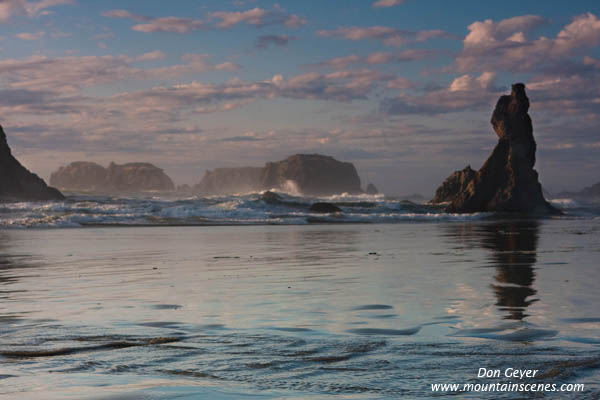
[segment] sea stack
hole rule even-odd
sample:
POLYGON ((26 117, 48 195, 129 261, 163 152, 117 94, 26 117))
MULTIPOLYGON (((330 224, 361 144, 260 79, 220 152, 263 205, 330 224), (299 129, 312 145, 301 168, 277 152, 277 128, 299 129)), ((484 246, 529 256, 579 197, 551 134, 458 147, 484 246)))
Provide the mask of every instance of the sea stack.
POLYGON ((476 171, 471 168, 469 164, 462 170, 456 171, 445 180, 440 187, 436 190, 432 203, 438 204, 439 203, 443 203, 452 202, 459 194, 463 192, 476 174, 476 171))
POLYGON ((353 163, 339 161, 329 156, 314 154, 297 154, 280 161, 274 162, 267 162, 264 167, 253 167, 219 168, 206 172, 200 183, 194 186, 194 193, 198 195, 223 195, 275 189, 290 191, 312 196, 325 196, 344 193, 355 194, 362 193, 360 179, 353 163))
POLYGON ((34 201, 57 200, 62 200, 65 198, 58 190, 48 186, 41 178, 27 170, 12 154, 7 142, 6 135, 0 125, 0 201, 34 201))
POLYGON ((521 83, 512 85, 512 94, 500 96, 492 116, 491 122, 499 140, 492 153, 482 167, 473 175, 466 169, 459 179, 472 175, 467 184, 457 182, 454 186, 458 192, 450 196, 451 202, 447 208, 447 212, 467 213, 487 211, 535 214, 560 214, 559 210, 550 205, 544 198, 541 185, 538 180, 538 173, 534 170, 536 145, 533 135, 532 121, 528 114, 529 100, 525 92, 525 85, 521 83))
POLYGON ((149 192, 169 192, 175 190, 174 183, 163 170, 149 163, 130 163, 119 165, 111 162, 107 169, 93 162, 78 161, 61 167, 51 175, 50 183, 64 190, 103 193, 131 194, 149 192))

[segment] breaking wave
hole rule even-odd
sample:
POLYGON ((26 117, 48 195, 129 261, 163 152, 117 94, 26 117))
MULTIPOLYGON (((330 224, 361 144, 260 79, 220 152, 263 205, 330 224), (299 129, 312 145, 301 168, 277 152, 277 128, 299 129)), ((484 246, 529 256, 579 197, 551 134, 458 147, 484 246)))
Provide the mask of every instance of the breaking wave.
MULTIPOLYGON (((224 196, 198 197, 179 199, 159 197, 134 198, 85 195, 74 195, 61 202, 25 202, 0 204, 0 227, 36 228, 102 226, 222 225, 257 225, 272 224, 291 225, 315 223, 386 223, 478 220, 491 217, 493 213, 457 214, 444 212, 443 206, 418 203, 387 197, 381 194, 375 195, 360 194, 356 195, 342 194, 318 198, 298 196, 292 184, 287 192, 277 192, 276 198, 267 198, 258 192, 224 196), (341 213, 321 214, 310 211, 310 206, 317 201, 331 202, 341 209, 341 213)), ((597 208, 584 208, 577 203, 563 199, 553 203, 576 216, 600 215, 597 208)))

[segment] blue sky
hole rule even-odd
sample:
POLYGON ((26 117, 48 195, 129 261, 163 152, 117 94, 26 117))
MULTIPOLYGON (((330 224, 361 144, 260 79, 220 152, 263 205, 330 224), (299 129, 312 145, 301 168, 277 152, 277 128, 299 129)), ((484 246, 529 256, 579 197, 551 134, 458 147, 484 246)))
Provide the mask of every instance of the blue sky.
POLYGON ((545 2, 420 1, 416 0, 262 1, 181 1, 0 0, 0 119, 15 153, 28 168, 45 178, 58 167, 77 160, 108 162, 150 161, 161 167, 179 183, 197 183, 206 169, 229 166, 258 165, 296 153, 317 152, 354 162, 365 185, 371 181, 388 194, 431 193, 448 174, 469 164, 478 169, 497 141, 489 121, 495 101, 517 81, 526 82, 538 148, 538 172, 548 190, 576 189, 599 181, 600 159, 600 7, 596 1, 545 2))

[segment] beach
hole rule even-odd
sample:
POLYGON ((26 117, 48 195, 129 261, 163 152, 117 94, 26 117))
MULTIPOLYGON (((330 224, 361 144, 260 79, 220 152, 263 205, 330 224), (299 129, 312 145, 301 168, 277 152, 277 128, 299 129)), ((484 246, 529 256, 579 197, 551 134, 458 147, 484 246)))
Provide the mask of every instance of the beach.
MULTIPOLYGON (((428 398, 449 394, 432 392, 431 384, 508 381, 512 380, 477 378, 478 368, 503 370, 510 368, 539 370, 538 376, 524 381, 536 383, 584 383, 584 392, 546 393, 549 398, 594 398, 599 395, 600 327, 597 256, 600 249, 600 221, 596 218, 496 219, 385 224, 356 224, 51 228, 3 229, 0 233, 0 279, 3 300, 0 306, 0 393, 3 398, 85 399, 148 398, 356 398, 428 398)), ((468 398, 498 398, 499 393, 466 392, 459 395, 468 398)), ((502 393, 503 398, 521 398, 524 393, 502 393)))

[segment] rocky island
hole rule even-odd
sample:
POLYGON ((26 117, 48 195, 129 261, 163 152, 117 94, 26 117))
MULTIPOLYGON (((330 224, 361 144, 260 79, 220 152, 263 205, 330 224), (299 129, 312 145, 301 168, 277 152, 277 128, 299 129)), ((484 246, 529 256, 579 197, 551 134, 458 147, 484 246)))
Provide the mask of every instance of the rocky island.
POLYGON ((534 168, 536 147, 531 119, 528 113, 529 100, 525 92, 525 85, 521 83, 512 85, 512 94, 500 96, 490 121, 499 139, 492 153, 479 171, 475 172, 468 166, 461 171, 456 171, 437 189, 434 202, 449 202, 446 212, 467 213, 487 211, 539 214, 561 214, 558 210, 548 203, 544 198, 541 185, 538 180, 538 175, 534 168))
POLYGON ((580 191, 574 192, 564 191, 557 194, 555 197, 560 198, 569 198, 586 201, 591 201, 595 202, 600 201, 600 182, 588 187, 586 187, 580 191))
POLYGON ((56 200, 63 200, 64 196, 55 188, 47 186, 45 182, 35 174, 29 171, 13 156, 2 127, 0 125, 0 201, 33 201, 56 200))
POLYGON ((111 162, 107 169, 98 164, 91 162, 78 161, 61 167, 51 175, 50 183, 64 190, 101 193, 119 193, 164 192, 174 191, 175 187, 170 177, 165 174, 163 170, 149 163, 128 163, 120 165, 111 162))
POLYGON ((297 154, 277 162, 269 162, 263 167, 220 168, 206 172, 201 182, 194 187, 194 193, 198 195, 223 195, 273 189, 279 189, 291 191, 297 191, 304 195, 314 196, 329 195, 341 193, 357 194, 362 192, 360 179, 353 163, 338 161, 332 157, 315 154, 297 154))

